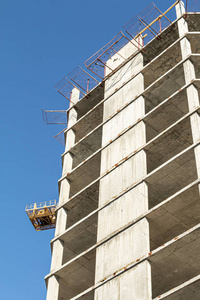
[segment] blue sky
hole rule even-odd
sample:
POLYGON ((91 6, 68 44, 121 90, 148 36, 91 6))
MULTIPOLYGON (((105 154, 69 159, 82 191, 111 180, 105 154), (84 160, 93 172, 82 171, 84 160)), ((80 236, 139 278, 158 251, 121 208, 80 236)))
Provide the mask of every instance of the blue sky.
MULTIPOLYGON (((49 272, 50 264, 50 241, 54 235, 54 230, 35 232, 24 210, 26 204, 54 199, 58 199, 57 181, 61 175, 61 160, 60 156, 64 150, 63 146, 52 137, 64 128, 59 125, 46 125, 42 120, 42 109, 68 109, 68 102, 54 90, 54 85, 78 65, 83 65, 84 61, 103 46, 117 34, 125 23, 148 5, 151 1, 109 0, 36 0, 32 1, 18 0, 0 0, 0 34, 1 48, 0 97, 1 163, 1 218, 0 281, 1 299, 11 300, 34 299, 45 299, 46 291, 43 277, 49 272)), ((163 12, 175 1, 161 1, 154 1, 163 12)))

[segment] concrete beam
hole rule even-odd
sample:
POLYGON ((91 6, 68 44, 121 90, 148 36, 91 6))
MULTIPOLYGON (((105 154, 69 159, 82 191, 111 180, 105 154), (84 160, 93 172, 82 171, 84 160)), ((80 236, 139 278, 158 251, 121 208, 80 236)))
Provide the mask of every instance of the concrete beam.
POLYGON ((58 300, 59 294, 59 278, 56 276, 55 275, 51 276, 48 280, 47 287, 47 295, 46 300, 58 300))
POLYGON ((197 300, 199 299, 200 289, 200 275, 198 275, 185 282, 169 291, 153 299, 154 300, 158 300, 162 299, 169 300, 180 300, 178 299, 185 300, 191 299, 193 300, 197 300))
MULTIPOLYGON (((88 293, 104 284, 110 280, 114 277, 118 276, 128 270, 141 263, 147 259, 152 263, 150 264, 155 264, 160 261, 163 261, 163 257, 167 254, 168 255, 174 251, 181 253, 183 249, 185 250, 188 246, 190 250, 191 248, 190 243, 192 242, 194 245, 193 249, 195 250, 193 255, 190 261, 190 266, 194 269, 193 263, 196 264, 195 255, 196 247, 199 247, 200 227, 200 223, 189 230, 176 237, 155 250, 150 252, 146 255, 142 256, 120 269, 115 272, 115 274, 110 275, 100 282, 99 282, 80 293, 72 299, 78 299, 88 293)), ((180 264, 178 272, 182 275, 182 265, 184 268, 185 261, 184 254, 182 258, 184 260, 184 264, 180 264)), ((64 268, 68 265, 66 264, 61 267, 62 271, 61 270, 56 273, 64 276, 64 268)), ((169 284, 176 286, 176 282, 174 280, 174 275, 172 279, 169 284)), ((172 269, 175 265, 168 264, 168 267, 172 266, 172 269)), ((152 291, 157 293, 156 288, 152 291)), ((164 276, 160 276, 161 281, 164 276)), ((192 279, 192 272, 187 276, 191 275, 192 279)), ((166 273, 164 268, 162 271, 166 273)), ((165 290, 167 288, 164 286, 165 290)), ((196 252, 199 253, 199 251, 196 252)), ((155 297, 155 295, 152 296, 155 297)), ((183 274, 185 277, 184 273, 183 274)))
MULTIPOLYGON (((145 211, 142 207, 141 203, 136 207, 140 209, 140 212, 135 209, 136 205, 127 205, 127 200, 129 200, 128 193, 135 194, 135 192, 140 192, 137 198, 144 197, 147 190, 143 184, 137 186, 121 196, 123 206, 120 210, 117 198, 112 200, 113 201, 95 210, 87 216, 69 228, 62 234, 52 240, 52 244, 58 238, 66 243, 66 248, 71 248, 70 244, 72 244, 75 238, 79 233, 83 238, 80 242, 82 245, 82 251, 86 250, 87 246, 84 240, 89 232, 91 225, 95 228, 95 224, 97 224, 97 218, 101 220, 102 216, 98 217, 98 213, 103 213, 105 207, 108 206, 110 213, 113 214, 113 205, 117 205, 119 211, 130 214, 129 218, 122 218, 121 223, 117 222, 118 218, 116 218, 116 224, 115 228, 107 228, 108 232, 99 242, 93 241, 93 246, 96 247, 103 243, 145 217, 149 220, 150 228, 150 232, 151 250, 158 247, 166 241, 172 238, 190 228, 198 224, 200 220, 199 214, 200 206, 198 188, 199 180, 196 180, 152 208, 145 211), (174 223, 174 217, 178 220, 174 223), (158 224, 160 219, 162 224, 158 224), (144 187, 144 190, 140 189, 144 187), (165 218, 161 217, 165 215, 165 218)), ((92 243, 89 247, 93 250, 92 243)), ((90 233, 94 234, 93 229, 90 233)), ((80 254, 77 251, 76 254, 80 254)))
MULTIPOLYGON (((88 155, 87 159, 100 151, 113 142, 122 135, 124 134, 136 125, 141 121, 145 121, 147 125, 147 142, 152 138, 152 134, 155 138, 155 133, 149 131, 149 129, 154 127, 158 124, 156 132, 161 132, 174 122, 172 121, 179 119, 181 116, 181 114, 188 112, 187 102, 187 98, 184 93, 186 89, 190 87, 192 83, 184 86, 162 102, 135 122, 131 122, 130 125, 125 128, 111 140, 106 144, 102 147, 96 151, 91 147, 97 147, 96 144, 94 146, 92 142, 97 135, 101 134, 101 127, 109 121, 109 119, 103 122, 87 135, 82 139, 74 145, 74 147, 70 149, 70 153, 74 154, 73 163, 76 159, 75 167, 79 166, 78 165, 77 161, 80 161, 80 163, 84 163, 82 159, 82 155, 85 155, 84 158, 85 159, 86 153, 91 153, 87 149, 92 149, 91 154, 92 155, 88 155), (81 157, 75 157, 76 155, 80 156, 79 152, 81 152, 81 157), (164 115, 166 110, 166 116, 164 115), (100 133, 95 132, 97 131, 100 132, 100 133), (172 115, 174 112, 174 116, 172 115)), ((199 89, 200 87, 198 78, 193 83, 199 89)), ((114 115, 120 114, 127 106, 126 105, 114 115)), ((138 99, 134 99, 132 103, 134 103, 138 99)), ((130 107, 131 103, 130 103, 128 111, 131 111, 130 107)), ((69 152, 64 152, 63 156, 68 153, 69 152)), ((135 108, 135 106, 132 107, 135 108)))
POLYGON ((96 300, 100 300, 104 299, 109 300, 119 300, 117 299, 129 300, 130 298, 135 299, 141 299, 150 300, 152 299, 151 284, 151 268, 149 263, 150 262, 146 261, 123 273, 119 276, 114 278, 106 283, 95 290, 95 294, 94 299, 96 300))

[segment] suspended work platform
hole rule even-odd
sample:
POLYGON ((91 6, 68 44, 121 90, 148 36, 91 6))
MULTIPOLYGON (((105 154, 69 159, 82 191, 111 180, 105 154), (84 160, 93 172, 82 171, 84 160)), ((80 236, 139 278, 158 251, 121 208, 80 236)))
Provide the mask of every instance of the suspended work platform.
POLYGON ((50 229, 55 228, 56 223, 56 219, 55 212, 57 206, 56 200, 53 200, 49 201, 31 204, 26 206, 25 210, 31 222, 36 230, 36 231, 40 231, 50 229))

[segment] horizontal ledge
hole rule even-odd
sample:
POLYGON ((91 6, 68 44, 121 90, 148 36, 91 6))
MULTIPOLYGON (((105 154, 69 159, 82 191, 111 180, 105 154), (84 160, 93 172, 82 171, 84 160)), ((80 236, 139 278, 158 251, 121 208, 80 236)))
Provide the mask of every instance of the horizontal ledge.
MULTIPOLYGON (((172 95, 165 99, 142 117, 127 128, 126 128, 121 132, 119 133, 120 137, 121 135, 129 130, 139 122, 146 119, 147 118, 156 110, 158 109, 168 101, 170 100, 180 92, 190 86, 190 85, 200 83, 200 79, 194 79, 189 83, 185 85, 177 91, 172 94, 172 95)), ((68 153, 72 152, 73 151, 71 150, 83 142, 87 138, 91 135, 97 130, 108 122, 114 117, 122 111, 128 106, 139 98, 142 94, 139 95, 134 98, 129 102, 124 105, 113 114, 107 119, 92 130, 82 138, 76 143, 75 143, 73 147, 72 147, 61 155, 62 159, 68 153)), ((109 144, 108 145, 118 138, 118 134, 109 144)))
MULTIPOLYGON (((198 143, 194 144, 193 144, 176 155, 163 164, 158 167, 141 179, 136 182, 135 182, 120 193, 121 196, 129 190, 141 183, 141 182, 146 181, 148 182, 148 178, 149 178, 165 166, 170 163, 174 160, 179 157, 183 154, 199 145, 200 141, 198 143)), ((58 210, 63 207, 67 205, 66 204, 74 199, 84 191, 88 189, 102 178, 108 174, 104 174, 95 180, 91 183, 76 194, 72 196, 69 200, 63 203, 56 209, 58 210)), ((114 199, 115 199, 120 196, 119 195, 115 195, 104 204, 107 204, 114 199)), ((124 161, 128 160, 126 159, 125 159, 125 160, 119 163, 120 166, 124 161)), ((129 158, 135 155, 133 152, 129 158)), ((108 172, 110 172, 114 169, 112 169, 108 172)))
MULTIPOLYGON (((197 282, 198 281, 200 281, 200 275, 198 275, 180 285, 172 289, 161 295, 160 295, 153 299, 153 300, 166 299, 167 299, 169 295, 170 296, 174 294, 184 288, 186 288, 191 285, 197 282)), ((170 298, 168 299, 170 300, 170 298)), ((185 300, 187 300, 186 298, 185 300)))
MULTIPOLYGON (((97 245, 104 243, 108 240, 112 238, 121 232, 125 230, 134 224, 140 221, 141 219, 146 218, 159 209, 169 202, 189 189, 200 183, 200 179, 197 179, 169 197, 153 207, 144 213, 140 215, 136 218, 129 222, 127 224, 115 231, 111 234, 97 243, 95 244, 97 248, 99 246, 97 245)), ((114 199, 113 199, 106 204, 93 211, 85 217, 80 220, 79 221, 68 228, 61 234, 60 235, 53 238, 50 243, 53 244, 57 239, 63 240, 63 237, 68 234, 71 230, 75 229, 79 226, 83 226, 82 225, 83 222, 88 220, 91 217, 111 204, 118 199, 121 195, 114 199)))
MULTIPOLYGON (((188 235, 193 233, 195 231, 200 229, 200 223, 195 226, 191 228, 183 233, 175 237, 166 243, 154 250, 146 254, 131 262, 127 265, 121 268, 112 274, 103 279, 86 290, 73 298, 74 300, 79 298, 79 297, 84 295, 99 287, 109 281, 113 278, 120 275, 126 271, 141 263, 146 260, 150 260, 151 261, 154 256, 170 246, 177 243, 180 240, 188 235)), ((66 268, 73 260, 63 265, 58 269, 57 270, 46 275, 45 280, 48 280, 50 277, 55 275, 59 277, 59 276, 58 272, 66 268)), ((93 249, 86 251, 88 252, 92 250, 93 249)), ((80 257, 80 255, 76 258, 80 257)))
MULTIPOLYGON (((117 92, 125 85, 129 82, 135 77, 141 73, 153 63, 157 60, 165 53, 177 43, 181 41, 183 38, 187 37, 188 34, 193 35, 191 34, 195 35, 197 33, 195 32, 188 32, 183 35, 183 36, 179 38, 172 44, 168 47, 151 61, 147 64, 139 71, 129 79, 122 84, 115 92, 114 90, 112 94, 105 98, 89 111, 77 121, 77 123, 81 121, 84 118, 91 112, 104 102, 107 100, 117 92)), ((67 133, 71 128, 72 130, 74 125, 65 130, 65 133, 67 133)), ((131 59, 132 59, 132 57, 126 61, 126 63, 131 59)), ((72 107, 67 110, 70 110, 74 107, 72 107)), ((135 54, 136 56, 139 52, 135 54)), ((184 61, 183 59, 180 63, 184 61)), ((164 74, 165 75, 168 71, 164 74)), ((178 62, 177 66, 179 64, 178 62)), ((155 83, 157 81, 156 79, 155 83)))
MULTIPOLYGON (((140 119, 135 122, 130 126, 127 128, 126 128, 121 132, 112 140, 103 147, 96 151, 85 160, 82 162, 75 168, 70 172, 69 172, 60 178, 58 181, 59 182, 66 178, 66 177, 76 169, 78 168, 90 159, 95 155, 99 153, 100 151, 108 146, 122 135, 129 130, 134 126, 141 121, 146 119, 149 115, 165 103, 179 92, 184 89, 190 86, 192 84, 197 83, 200 81, 197 79, 192 79, 190 83, 184 86, 177 91, 172 95, 162 102, 140 119)), ((96 130, 100 127, 102 126, 110 120, 111 119, 107 119, 107 120, 97 126, 97 128, 96 128, 89 133, 78 142, 74 145, 74 147, 80 142, 81 142, 96 130)), ((191 55, 190 55, 179 63, 173 68, 171 69, 166 73, 162 76, 166 76, 167 73, 173 71, 171 70, 175 68, 180 64, 181 64, 189 58, 192 57, 199 57, 200 59, 200 54, 193 54, 191 55)), ((114 114, 114 116, 118 114, 121 111, 128 105, 140 97, 145 91, 149 89, 152 85, 151 85, 139 96, 138 96, 134 99, 133 99, 119 110, 114 114)), ((62 154, 65 155, 66 155, 69 151, 70 153, 70 149, 64 153, 62 154)), ((163 77, 161 76, 158 81, 163 77)), ((152 84, 154 85, 157 81, 156 82, 152 84)))
MULTIPOLYGON (((102 174, 95 180, 90 184, 87 186, 90 186, 97 181, 98 181, 112 171, 117 167, 122 164, 140 151, 144 150, 152 143, 158 139, 168 131, 170 130, 179 123, 190 116, 196 112, 198 112, 200 108, 198 105, 195 109, 186 114, 181 118, 159 134, 151 140, 144 145, 135 150, 129 154, 129 155, 122 159, 109 169, 107 171, 102 174)), ((69 173, 59 179, 58 183, 61 184, 62 180, 70 178, 69 176, 78 169, 78 168, 86 163, 96 155, 98 155, 100 151, 110 145, 110 142, 90 156, 83 162, 80 164, 69 173)), ((144 179, 149 177, 155 170, 157 170, 167 163, 169 160, 168 161, 157 168, 148 174, 147 175, 144 179)), ((71 197, 71 199, 76 196, 78 193, 71 197)), ((134 123, 131 128, 137 124, 138 123, 134 123)), ((61 207, 63 206, 63 204, 57 208, 57 210, 61 207)), ((125 130, 130 130, 130 127, 125 130)), ((122 134, 123 134, 127 131, 123 131, 122 134)), ((139 120, 143 122, 144 119, 139 120)), ((116 139, 120 137, 118 136, 117 135, 116 139)), ((177 156, 174 156, 172 159, 177 156)), ((87 189, 87 187, 84 188, 87 189)))

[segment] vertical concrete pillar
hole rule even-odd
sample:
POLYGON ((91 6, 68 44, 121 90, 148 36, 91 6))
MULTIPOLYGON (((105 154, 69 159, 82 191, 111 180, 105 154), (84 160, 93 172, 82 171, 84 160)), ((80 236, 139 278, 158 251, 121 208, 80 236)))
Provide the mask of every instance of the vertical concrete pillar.
MULTIPOLYGON (((63 160, 63 170, 62 175, 64 176, 65 175, 72 170, 73 164, 73 159, 72 155, 68 152, 70 148, 74 146, 75 140, 75 133, 73 129, 70 129, 66 134, 66 140, 65 149, 66 155, 64 155, 63 160)), ((66 229, 67 217, 67 213, 65 209, 61 207, 58 211, 57 218, 55 236, 56 236, 62 233, 66 229)), ((61 182, 60 186, 59 205, 63 204, 65 202, 69 199, 70 188, 70 184, 68 180, 64 178, 61 182)), ((68 128, 72 127, 75 123, 77 119, 77 110, 73 107, 72 107, 68 115, 68 128)), ((70 105, 77 103, 79 99, 79 93, 80 93, 78 89, 74 88, 72 91, 71 97, 71 101, 72 101, 70 105)))
MULTIPOLYGON (((75 132, 73 129, 69 129, 65 136, 65 152, 69 151, 72 146, 73 148, 75 141, 75 132)), ((63 156, 63 170, 62 174, 64 175, 69 172, 70 172, 72 168, 73 158, 72 154, 69 152, 63 156)), ((72 127, 75 124, 77 120, 77 112, 76 108, 72 107, 68 115, 68 128, 72 127)), ((79 99, 79 93, 80 93, 77 89, 73 89, 71 96, 71 99, 73 103, 77 103, 78 99, 79 99)))
MULTIPOLYGON (((148 185, 144 182, 139 184, 124 194, 123 193, 128 187, 142 179, 147 173, 146 153, 142 150, 137 153, 129 159, 118 165, 121 160, 139 148, 146 143, 146 128, 144 122, 139 122, 140 118, 144 116, 145 112, 145 101, 142 96, 137 97, 144 89, 144 79, 141 72, 133 78, 131 77, 143 68, 143 58, 140 52, 135 57, 122 67, 105 81, 105 97, 109 96, 104 105, 104 120, 124 107, 119 113, 108 121, 103 127, 102 145, 106 145, 110 140, 114 141, 101 152, 101 174, 105 174, 111 167, 115 166, 114 170, 109 173, 100 180, 99 203, 100 207, 110 201, 111 203, 100 211, 98 215, 98 220, 97 241, 101 241, 119 230, 148 210, 148 185), (123 131, 138 121, 138 123, 122 135, 117 136, 123 131), (138 98, 128 106, 125 105, 136 97, 138 98), (124 85, 124 79, 131 80, 124 85), (115 201, 112 201, 116 196, 121 194, 115 201)), ((131 262, 150 252, 149 235, 149 224, 147 219, 144 218, 113 237, 97 248, 96 257, 95 283, 99 282, 108 276, 110 276, 131 262)), ((127 280, 126 272, 118 277, 113 276, 113 279, 95 291, 95 300, 106 299, 129 299, 128 295, 134 295, 134 299, 151 300, 151 270, 148 261, 140 264, 140 268, 134 268, 130 271, 132 280, 127 280), (141 286, 141 292, 136 288, 141 286), (125 296, 126 292, 130 293, 125 296)))
POLYGON ((60 208, 57 213, 56 223, 55 236, 57 236, 65 231, 67 222, 67 210, 66 212, 65 208, 60 208))
MULTIPOLYGON (((185 10, 184 4, 181 0, 176 6, 176 10, 177 18, 182 18, 178 21, 178 25, 179 35, 181 37, 186 33, 188 32, 188 27, 186 19, 184 18, 185 10)), ((200 105, 199 97, 198 92, 195 86, 193 84, 188 87, 186 91, 187 92, 188 106, 190 112, 200 105)), ((200 118, 198 114, 199 113, 195 113, 191 115, 190 119, 192 135, 193 139, 193 143, 196 143, 200 141, 200 118)), ((195 72, 195 67, 194 65, 189 58, 184 62, 183 66, 185 79, 185 83, 188 84, 192 82, 196 77, 195 72)), ((185 59, 190 55, 192 54, 191 46, 189 41, 185 36, 181 41, 180 43, 181 47, 182 58, 185 59)), ((197 173, 198 178, 200 178, 200 148, 198 145, 194 150, 196 163, 197 173)))
MULTIPOLYGON (((57 269, 62 266, 64 247, 64 243, 59 239, 53 241, 52 250, 51 273, 57 269)), ((51 276, 48 280, 47 289, 47 300, 57 300, 59 293, 59 278, 55 276, 51 276)), ((58 210, 57 215, 55 234, 55 237, 61 234, 65 231, 67 222, 67 211, 62 207, 58 210)), ((60 185, 59 206, 69 199, 70 188, 70 184, 68 179, 62 180, 60 185)), ((72 155, 68 152, 63 159, 63 170, 62 175, 64 176, 66 173, 71 171, 73 164, 73 159, 72 155)), ((74 145, 75 141, 75 133, 72 128, 67 132, 66 137, 65 152, 69 151, 70 148, 74 145)), ((75 108, 73 108, 69 111, 68 120, 68 126, 69 128, 76 122, 77 118, 77 112, 75 108)), ((75 87, 72 92, 71 97, 72 103, 76 103, 79 99, 79 92, 75 87)))
POLYGON ((57 239, 59 240, 54 241, 53 246, 52 256, 51 267, 51 272, 55 271, 58 267, 62 265, 63 253, 64 244, 61 240, 57 239))
POLYGON ((59 289, 59 279, 58 277, 53 275, 54 276, 52 276, 48 279, 47 288, 47 295, 46 300, 56 300, 58 299, 59 289))

